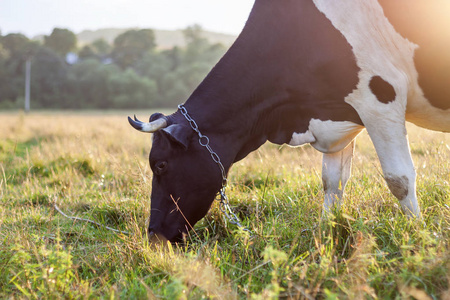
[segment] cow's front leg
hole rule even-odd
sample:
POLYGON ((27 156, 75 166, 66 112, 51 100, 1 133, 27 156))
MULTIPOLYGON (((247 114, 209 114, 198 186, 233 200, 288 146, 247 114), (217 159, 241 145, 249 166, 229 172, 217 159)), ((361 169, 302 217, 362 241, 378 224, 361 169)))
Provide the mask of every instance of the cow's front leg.
POLYGON ((393 195, 399 200, 403 210, 407 215, 411 216, 420 217, 420 210, 416 195, 416 175, 410 152, 406 130, 404 123, 393 122, 388 120, 384 120, 380 122, 386 123, 386 127, 374 124, 367 124, 366 127, 376 149, 381 165, 386 182, 393 195))
POLYGON ((335 207, 340 210, 342 198, 346 184, 351 175, 351 167, 354 150, 355 140, 353 140, 346 148, 338 152, 329 154, 325 153, 323 154, 322 175, 322 179, 325 195, 324 199, 323 214, 329 213, 335 207))
POLYGON ((356 109, 374 145, 379 158, 385 179, 389 188, 395 197, 399 200, 403 210, 408 216, 414 216, 420 218, 420 210, 416 195, 416 175, 410 152, 405 123, 405 116, 410 82, 407 71, 391 68, 383 68, 383 76, 374 75, 370 72, 359 72, 360 81, 357 89, 345 100, 356 109))

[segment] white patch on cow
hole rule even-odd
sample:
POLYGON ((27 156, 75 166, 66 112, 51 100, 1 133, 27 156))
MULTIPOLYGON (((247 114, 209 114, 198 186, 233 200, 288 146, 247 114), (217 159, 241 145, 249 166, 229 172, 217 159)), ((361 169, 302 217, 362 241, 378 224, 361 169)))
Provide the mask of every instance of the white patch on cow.
POLYGON ((408 97, 420 91, 417 81, 417 72, 414 65, 413 58, 414 52, 417 46, 399 35, 385 17, 382 8, 376 0, 342 0, 338 1, 320 0, 313 0, 317 7, 344 36, 352 47, 359 69, 359 82, 356 89, 344 100, 355 108, 368 131, 377 151, 385 178, 392 178, 405 185, 402 189, 408 192, 398 193, 399 188, 397 186, 397 195, 407 195, 400 202, 405 212, 419 217, 420 213, 415 192, 415 172, 409 149, 405 126, 405 117, 408 97), (387 104, 380 102, 372 92, 369 86, 370 81, 373 76, 379 76, 392 85, 396 94, 395 100, 387 104), (407 178, 407 180, 397 180, 399 178, 407 178))
POLYGON ((311 144, 314 148, 323 153, 334 153, 343 150, 364 128, 364 127, 355 123, 347 121, 324 121, 313 119, 310 122, 309 128, 313 134, 316 138, 316 142, 311 144))
MULTIPOLYGON (((363 110, 377 110, 385 104, 379 102, 368 86, 373 76, 379 76, 392 85, 397 95, 396 102, 397 109, 402 110, 403 114, 406 110, 408 90, 412 79, 416 79, 417 75, 413 60, 414 51, 417 46, 405 39, 396 32, 384 15, 381 7, 376 0, 344 0, 338 1, 314 0, 317 7, 345 37, 352 48, 359 68, 359 83, 356 91, 347 97, 346 101, 353 106, 363 110), (378 107, 372 109, 373 104, 378 107)), ((391 108, 383 110, 389 112, 391 108)))
MULTIPOLYGON (((378 101, 373 96, 368 85, 372 76, 380 76, 394 87, 397 96, 396 115, 401 112, 405 119, 418 125, 429 129, 450 132, 450 109, 444 110, 434 107, 424 96, 423 92, 418 83, 418 75, 414 63, 414 52, 419 46, 404 38, 396 31, 385 16, 381 7, 376 0, 344 0, 338 1, 314 0, 316 6, 333 24, 344 36, 352 47, 356 58, 357 64, 361 70, 359 74, 359 82, 356 94, 350 96, 345 100, 354 107, 359 106, 358 113, 378 101)), ((389 113, 390 108, 385 107, 383 111, 378 110, 382 107, 378 105, 376 109, 379 113, 389 113)))
POLYGON ((316 141, 316 140, 313 134, 312 134, 309 130, 304 133, 295 133, 293 134, 290 142, 289 143, 290 146, 300 146, 308 143, 312 143, 316 141))
POLYGON ((310 143, 314 148, 323 153, 332 153, 340 151, 346 147, 364 128, 364 127, 349 121, 323 121, 316 119, 310 119, 309 127, 306 133, 294 133, 290 142, 289 143, 290 146, 299 146, 308 143, 310 143))

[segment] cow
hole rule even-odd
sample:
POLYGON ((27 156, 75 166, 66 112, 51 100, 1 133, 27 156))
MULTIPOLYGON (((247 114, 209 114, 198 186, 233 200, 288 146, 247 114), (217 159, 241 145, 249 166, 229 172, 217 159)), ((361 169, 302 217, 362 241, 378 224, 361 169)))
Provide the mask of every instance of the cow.
POLYGON ((148 123, 128 118, 131 125, 140 131, 154 133, 149 160, 153 176, 151 196, 151 214, 148 232, 150 241, 165 240, 172 242, 180 241, 196 222, 205 216, 217 194, 222 188, 230 167, 266 142, 296 146, 308 144, 323 153, 322 178, 325 193, 324 212, 339 207, 350 174, 355 139, 362 130, 366 129, 376 149, 387 185, 394 196, 398 199, 405 214, 413 218, 422 218, 416 195, 416 175, 410 152, 405 124, 406 120, 425 128, 445 132, 450 132, 450 7, 448 0, 277 0, 256 0, 244 28, 232 46, 178 110, 171 115, 153 114, 148 123))

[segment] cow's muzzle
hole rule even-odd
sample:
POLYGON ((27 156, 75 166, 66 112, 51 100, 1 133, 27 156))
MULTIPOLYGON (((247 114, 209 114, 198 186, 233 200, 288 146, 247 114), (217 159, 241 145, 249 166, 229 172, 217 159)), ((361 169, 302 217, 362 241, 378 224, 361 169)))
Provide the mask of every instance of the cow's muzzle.
POLYGON ((160 246, 166 246, 168 242, 169 242, 167 238, 164 237, 164 235, 150 231, 148 234, 148 238, 149 244, 151 247, 160 246))

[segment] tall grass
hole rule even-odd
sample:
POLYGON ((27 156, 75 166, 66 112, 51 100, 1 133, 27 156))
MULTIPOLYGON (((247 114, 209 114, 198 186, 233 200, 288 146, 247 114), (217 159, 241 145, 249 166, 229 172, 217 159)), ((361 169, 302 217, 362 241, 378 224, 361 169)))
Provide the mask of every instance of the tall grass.
POLYGON ((367 135, 363 133, 358 139, 353 169, 342 209, 328 220, 320 218, 323 194, 320 177, 321 156, 310 147, 292 148, 267 144, 231 168, 229 194, 232 206, 251 233, 240 230, 225 221, 216 203, 205 218, 197 224, 185 247, 152 248, 146 243, 145 232, 150 207, 151 175, 147 160, 151 136, 135 132, 128 124, 124 115, 30 114, 2 114, 0 125, 0 298, 46 298, 203 299, 282 299, 449 299, 450 261, 450 136, 408 126, 411 148, 417 171, 418 195, 424 218, 424 224, 408 219, 401 213, 398 203, 388 190, 373 148, 367 135), (129 236, 115 233, 89 223, 67 219, 54 209, 54 202, 68 215, 90 219, 107 226, 130 232, 129 236))

